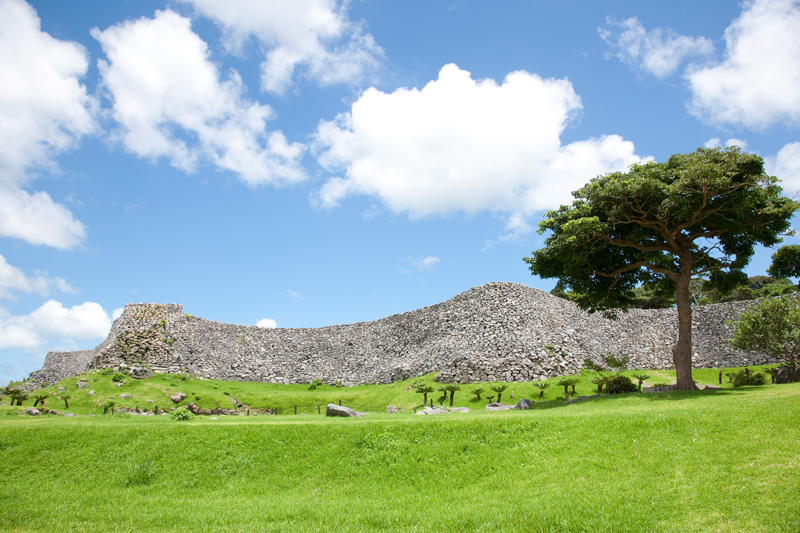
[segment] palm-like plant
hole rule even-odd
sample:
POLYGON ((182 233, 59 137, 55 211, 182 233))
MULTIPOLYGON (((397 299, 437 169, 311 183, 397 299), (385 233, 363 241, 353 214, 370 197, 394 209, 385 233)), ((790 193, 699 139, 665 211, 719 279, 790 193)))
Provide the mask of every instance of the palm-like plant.
POLYGON ((426 383, 422 382, 416 385, 415 392, 423 394, 423 406, 427 405, 427 395, 435 390, 433 386, 426 383))
POLYGON ((543 398, 544 393, 545 389, 549 387, 551 383, 545 382, 538 382, 533 385, 539 388, 539 399, 543 398))
POLYGON ((650 378, 650 376, 645 374, 637 374, 632 376, 635 380, 636 378, 638 382, 638 391, 641 392, 642 388, 643 382, 650 378))
POLYGON ((447 385, 441 385, 436 391, 441 392, 441 396, 438 399, 438 404, 443 405, 445 400, 447 399, 448 392, 447 385))
POLYGON ((39 395, 34 396, 35 400, 33 407, 37 407, 37 405, 41 403, 42 406, 44 406, 45 402, 49 395, 45 394, 39 394, 39 395))
POLYGON ((70 394, 66 394, 61 397, 65 402, 65 408, 67 409, 69 408, 68 401, 71 397, 71 395, 70 394))
POLYGON ((603 375, 599 375, 596 377, 592 378, 591 382, 597 386, 597 393, 601 395, 603 388, 606 384, 608 382, 609 378, 603 375))
POLYGON ((565 377, 565 378, 560 379, 556 384, 556 385, 564 387, 564 391, 565 399, 569 400, 569 387, 571 384, 571 379, 565 377))
POLYGON ((492 391, 497 393, 497 402, 500 403, 501 401, 502 394, 508 387, 507 383, 494 386, 490 387, 492 391))
POLYGON ((475 395, 475 402, 479 402, 481 399, 481 394, 486 390, 481 387, 475 387, 477 388, 473 388, 470 392, 474 397, 475 395))
POLYGON ((446 392, 449 393, 449 406, 451 407, 453 406, 454 396, 455 392, 462 390, 458 384, 448 384, 443 387, 446 392))

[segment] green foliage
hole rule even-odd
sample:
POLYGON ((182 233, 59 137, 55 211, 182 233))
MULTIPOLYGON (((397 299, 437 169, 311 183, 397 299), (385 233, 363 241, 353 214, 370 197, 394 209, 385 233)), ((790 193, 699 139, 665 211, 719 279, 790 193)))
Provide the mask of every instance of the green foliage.
POLYGON ((612 370, 618 373, 620 373, 624 370, 627 365, 629 361, 629 356, 624 356, 620 358, 615 357, 612 353, 608 355, 602 357, 605 364, 612 370))
POLYGON ((563 290, 573 290, 577 295, 576 304, 590 311, 630 308, 636 301, 635 287, 643 286, 656 295, 675 296, 679 317, 679 337, 675 352, 679 388, 694 388, 691 378, 691 334, 689 281, 704 274, 715 289, 726 290, 747 280, 744 269, 758 244, 772 247, 789 227, 792 216, 800 204, 782 196, 777 179, 766 175, 761 157, 741 152, 735 147, 724 150, 701 148, 691 154, 675 154, 663 163, 651 162, 633 165, 628 172, 617 172, 596 178, 574 193, 575 201, 546 214, 540 225, 540 233, 550 232, 543 247, 525 259, 533 275, 558 279, 563 290))
POLYGON ((481 399, 481 395, 485 390, 484 388, 480 387, 474 387, 470 392, 471 395, 475 396, 475 402, 479 402, 481 399))
POLYGON ((441 389, 449 395, 449 406, 453 406, 455 392, 456 392, 462 389, 458 384, 450 383, 441 388, 441 389))
POLYGON ((320 379, 313 379, 308 388, 308 390, 315 390, 320 386, 324 384, 322 380, 320 379))
POLYGON ((114 382, 119 383, 124 381, 125 377, 122 373, 116 373, 112 376, 111 380, 114 382))
POLYGON ((745 368, 740 371, 733 374, 732 381, 734 387, 767 385, 769 381, 768 375, 760 372, 752 372, 749 368, 745 368))
POLYGON ((126 463, 127 476, 124 482, 124 486, 138 486, 152 484, 156 477, 155 464, 151 459, 143 462, 126 463))
POLYGON ((608 380, 605 388, 606 394, 614 394, 638 392, 638 387, 633 383, 629 377, 622 375, 616 375, 608 380))
POLYGON ((790 366, 796 366, 800 360, 798 360, 800 348, 800 301, 792 296, 783 296, 779 298, 765 299, 760 301, 743 312, 735 324, 735 328, 731 343, 734 347, 747 350, 756 350, 764 352, 772 357, 783 361, 790 366))
POLYGON ((502 393, 508 388, 508 384, 499 384, 497 385, 491 386, 490 388, 493 392, 497 393, 497 402, 500 403, 501 401, 502 393))
POLYGON ((787 245, 779 248, 772 256, 772 263, 768 269, 768 273, 775 277, 792 278, 796 278, 800 277, 800 245, 787 245))
POLYGON ((539 389, 539 399, 543 398, 545 391, 545 389, 549 387, 551 383, 545 382, 537 382, 533 385, 539 389))
POLYGON ((643 383, 644 382, 648 379, 650 379, 650 376, 646 374, 641 373, 639 374, 634 374, 632 377, 638 381, 638 392, 641 392, 642 387, 643 383))
POLYGON ((731 288, 727 291, 717 290, 706 280, 700 279, 693 280, 690 288, 694 305, 703 305, 736 301, 743 301, 790 294, 797 291, 797 287, 788 279, 769 276, 751 276, 745 283, 731 288))
POLYGON ((189 421, 194 419, 195 415, 185 407, 180 407, 170 413, 171 419, 177 421, 189 421))

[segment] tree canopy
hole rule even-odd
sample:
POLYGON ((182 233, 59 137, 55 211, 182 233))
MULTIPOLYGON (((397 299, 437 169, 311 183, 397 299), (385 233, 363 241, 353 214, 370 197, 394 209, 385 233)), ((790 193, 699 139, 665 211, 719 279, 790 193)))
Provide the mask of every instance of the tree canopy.
POLYGON ((632 165, 628 172, 617 172, 595 178, 573 194, 575 201, 546 214, 540 225, 540 233, 549 233, 543 248, 524 258, 533 274, 545 278, 558 278, 561 289, 574 291, 576 304, 590 311, 630 308, 636 301, 636 287, 643 286, 653 293, 675 298, 679 322, 679 334, 673 353, 679 389, 695 389, 691 376, 691 307, 690 284, 692 278, 706 277, 711 287, 724 291, 748 281, 744 269, 758 244, 771 246, 781 241, 781 235, 788 230, 791 217, 800 205, 784 196, 776 178, 765 174, 762 159, 733 147, 724 150, 701 148, 691 154, 674 154, 665 163, 651 162, 632 165))
POLYGON ((800 278, 800 245, 786 245, 778 249, 772 256, 772 263, 767 272, 775 277, 794 278, 800 278))

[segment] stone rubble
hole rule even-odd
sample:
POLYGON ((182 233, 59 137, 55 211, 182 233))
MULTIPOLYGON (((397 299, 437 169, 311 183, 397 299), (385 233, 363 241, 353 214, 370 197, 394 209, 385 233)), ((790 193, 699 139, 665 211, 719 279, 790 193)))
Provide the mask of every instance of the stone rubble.
MULTIPOLYGON (((671 350, 677 338, 677 315, 675 309, 631 310, 612 320, 599 313, 587 314, 571 302, 527 286, 510 283, 491 283, 467 291, 439 304, 369 322, 319 328, 271 329, 215 322, 185 314, 180 304, 128 304, 104 341, 92 350, 48 353, 42 370, 32 375, 32 383, 55 382, 72 375, 100 368, 135 369, 135 373, 190 373, 199 377, 274 383, 309 383, 318 378, 329 385, 388 383, 438 372, 439 382, 533 381, 578 372, 587 358, 601 364, 603 355, 628 356, 630 368, 667 368, 673 365, 671 350)), ((731 349, 728 341, 732 334, 731 321, 753 302, 737 302, 696 307, 693 311, 694 368, 740 366, 773 363, 765 354, 731 349)))

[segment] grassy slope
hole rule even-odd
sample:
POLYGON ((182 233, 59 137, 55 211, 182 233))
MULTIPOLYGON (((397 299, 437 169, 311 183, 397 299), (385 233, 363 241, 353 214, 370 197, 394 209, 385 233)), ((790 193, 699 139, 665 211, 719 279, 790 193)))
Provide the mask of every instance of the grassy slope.
MULTIPOLYGON (((375 414, 359 419, 329 419, 315 416, 233 417, 177 423, 166 417, 104 416, 72 418, 0 417, 0 477, 3 481, 0 531, 162 530, 299 531, 457 530, 480 531, 800 531, 798 458, 800 454, 800 384, 741 389, 599 398, 568 406, 554 399, 536 410, 427 417, 375 414)), ((384 406, 388 399, 422 403, 404 384, 364 388, 359 395, 384 406)), ((287 394, 342 394, 353 391, 327 387, 321 392, 287 388, 287 394)), ((219 384, 249 394, 250 384, 219 384)), ((513 384, 516 398, 523 397, 525 385, 513 384)), ((578 393, 591 393, 589 384, 578 386, 578 393)), ((546 390, 555 398, 555 387, 546 390)))
MULTIPOLYGON (((316 414, 318 405, 323 415, 326 403, 339 403, 364 412, 382 412, 390 404, 409 410, 422 407, 422 395, 414 393, 412 385, 415 379, 384 385, 365 385, 350 387, 321 386, 312 391, 308 385, 287 385, 198 379, 188 375, 157 374, 146 380, 136 380, 126 376, 121 386, 117 387, 111 375, 94 372, 64 380, 33 394, 46 393, 50 396, 46 404, 49 409, 78 414, 103 413, 102 405, 108 401, 114 401, 116 406, 152 410, 156 406, 162 409, 176 406, 167 398, 179 391, 187 395, 179 405, 187 405, 190 401, 207 410, 215 407, 234 408, 231 398, 256 408, 277 408, 280 414, 294 413, 294 406, 298 407, 298 413, 316 414), (68 410, 58 391, 59 384, 70 394, 68 410), (79 390, 75 384, 81 378, 88 379, 88 388, 79 390), (119 398, 123 394, 130 394, 130 399, 119 398), (95 393, 89 397, 90 390, 95 393)), ((488 395, 495 395, 490 389, 495 383, 483 383, 479 385, 461 385, 462 390, 456 393, 453 405, 482 409, 488 395), (479 386, 485 389, 480 403, 474 402, 470 391, 479 386)), ((504 403, 515 403, 521 398, 538 399, 539 390, 531 383, 510 383, 502 398, 504 403)), ((557 378, 548 380, 551 386, 545 390, 544 405, 557 406, 563 403, 563 388, 556 385, 557 378)), ((697 369, 692 372, 699 386, 718 383, 718 371, 713 369, 697 369)), ((576 388, 578 396, 595 394, 596 386, 591 383, 593 373, 584 371, 576 388)), ((675 372, 667 370, 652 370, 644 372, 650 376, 649 383, 669 383, 675 381, 675 372)), ((434 373, 422 378, 437 388, 441 385, 433 381, 434 373)), ((427 395, 437 403, 441 393, 435 392, 427 395)), ((33 406, 34 394, 23 406, 33 406)), ((723 377, 723 388, 730 388, 731 384, 723 377)), ((626 371, 627 375, 632 376, 642 371, 626 371)), ((725 369, 728 373, 740 369, 725 369)))

